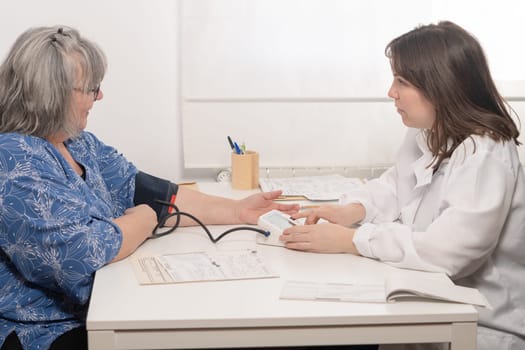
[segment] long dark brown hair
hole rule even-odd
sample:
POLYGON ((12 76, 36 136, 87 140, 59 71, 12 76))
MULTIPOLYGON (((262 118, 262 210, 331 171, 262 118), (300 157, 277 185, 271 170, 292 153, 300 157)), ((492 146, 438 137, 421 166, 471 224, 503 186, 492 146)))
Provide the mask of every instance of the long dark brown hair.
POLYGON ((513 140, 519 146, 519 131, 509 112, 511 109, 499 93, 492 78, 482 47, 474 37, 461 27, 449 21, 418 27, 392 40, 385 49, 385 53, 391 62, 392 70, 418 88, 434 107, 436 112, 435 122, 427 134, 428 146, 434 156, 433 168, 437 169, 443 160, 449 158, 458 145, 471 135, 485 135, 497 141, 513 140))

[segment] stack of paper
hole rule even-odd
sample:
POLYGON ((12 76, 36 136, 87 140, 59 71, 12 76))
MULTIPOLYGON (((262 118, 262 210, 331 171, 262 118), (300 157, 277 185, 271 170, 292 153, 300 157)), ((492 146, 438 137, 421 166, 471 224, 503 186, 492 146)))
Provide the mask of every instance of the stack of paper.
POLYGON ((355 178, 350 178, 337 174, 332 175, 327 175, 283 178, 260 178, 259 182, 262 190, 264 191, 283 190, 282 196, 302 196, 311 201, 329 201, 338 200, 340 196, 362 184, 362 180, 355 178))

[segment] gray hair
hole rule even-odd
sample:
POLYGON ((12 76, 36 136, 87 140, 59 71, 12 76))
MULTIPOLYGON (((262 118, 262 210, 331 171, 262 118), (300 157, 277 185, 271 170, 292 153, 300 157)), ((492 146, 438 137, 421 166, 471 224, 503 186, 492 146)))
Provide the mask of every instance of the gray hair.
POLYGON ((72 110, 72 99, 73 89, 80 88, 86 92, 100 84, 104 76, 107 65, 105 55, 97 45, 81 37, 77 30, 62 26, 30 28, 18 37, 0 68, 0 132, 14 132, 46 138, 57 132, 63 132, 69 137, 77 136, 79 132, 72 110))

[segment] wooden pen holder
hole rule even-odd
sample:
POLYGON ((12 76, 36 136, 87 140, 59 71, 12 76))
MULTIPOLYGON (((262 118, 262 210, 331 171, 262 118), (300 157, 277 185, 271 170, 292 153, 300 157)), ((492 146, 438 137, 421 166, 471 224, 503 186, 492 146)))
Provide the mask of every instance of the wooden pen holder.
POLYGON ((240 154, 232 153, 231 164, 232 172, 231 170, 232 188, 237 189, 245 190, 258 188, 259 184, 259 154, 254 151, 245 151, 245 154, 240 154))

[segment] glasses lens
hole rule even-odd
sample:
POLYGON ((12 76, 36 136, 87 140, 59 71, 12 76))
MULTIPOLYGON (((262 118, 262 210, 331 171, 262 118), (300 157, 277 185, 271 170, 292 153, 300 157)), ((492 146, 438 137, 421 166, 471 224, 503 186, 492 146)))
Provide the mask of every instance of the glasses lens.
POLYGON ((93 92, 94 100, 96 100, 99 94, 100 88, 100 84, 96 86, 93 90, 93 92))

